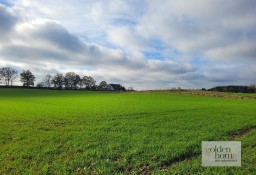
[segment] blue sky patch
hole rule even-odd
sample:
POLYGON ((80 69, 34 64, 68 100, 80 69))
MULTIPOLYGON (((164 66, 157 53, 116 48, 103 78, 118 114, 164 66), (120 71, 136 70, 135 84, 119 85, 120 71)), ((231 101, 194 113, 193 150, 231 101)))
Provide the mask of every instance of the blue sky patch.
POLYGON ((13 4, 9 2, 11 1, 5 0, 0 0, 0 4, 1 4, 7 7, 11 7, 12 5, 13 4))
POLYGON ((150 42, 149 40, 149 45, 155 49, 161 51, 166 49, 167 47, 159 40, 151 40, 150 42))
POLYGON ((144 54, 147 59, 156 60, 165 60, 166 58, 167 57, 163 55, 159 52, 144 52, 144 54))
POLYGON ((198 56, 194 56, 192 59, 192 65, 197 66, 204 65, 208 64, 207 63, 206 59, 204 59, 198 56))

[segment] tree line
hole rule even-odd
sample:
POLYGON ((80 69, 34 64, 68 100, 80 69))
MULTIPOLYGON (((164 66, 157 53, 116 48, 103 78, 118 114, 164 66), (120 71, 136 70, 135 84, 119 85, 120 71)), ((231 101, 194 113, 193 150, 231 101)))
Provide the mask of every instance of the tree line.
MULTIPOLYGON (((76 89, 98 90, 108 90, 109 86, 110 85, 105 81, 101 81, 98 86, 97 84, 96 86, 96 81, 90 76, 85 76, 81 77, 77 74, 73 72, 67 72, 65 75, 61 73, 57 73, 56 75, 46 74, 42 81, 37 84, 36 87, 44 88, 63 89, 75 90, 76 89)), ((5 84, 7 86, 13 86, 14 81, 18 79, 18 71, 10 67, 4 67, 0 69, 0 82, 1 84, 5 84)), ((22 83, 24 87, 33 87, 36 85, 34 85, 36 78, 33 73, 29 70, 23 70, 20 74, 19 76, 22 83)), ((113 86, 114 86, 119 88, 113 90, 125 91, 126 90, 124 86, 113 84, 109 84, 113 86)))
POLYGON ((219 86, 209 89, 209 91, 214 91, 225 92, 229 92, 244 93, 256 93, 256 85, 246 86, 235 86, 229 85, 231 86, 219 86))

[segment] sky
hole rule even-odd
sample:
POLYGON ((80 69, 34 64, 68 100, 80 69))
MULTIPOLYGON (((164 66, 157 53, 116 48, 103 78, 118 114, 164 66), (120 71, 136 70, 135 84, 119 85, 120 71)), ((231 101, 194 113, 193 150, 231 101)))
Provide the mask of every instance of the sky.
POLYGON ((65 73, 71 71, 83 76, 87 75, 91 76, 99 83, 104 80, 110 83, 119 83, 127 87, 132 87, 138 90, 178 88, 177 87, 194 89, 209 88, 220 85, 247 85, 256 84, 256 0, 250 0, 139 0, 113 0, 109 1, 103 0, 32 0, 0 0, 0 67, 9 66, 21 71, 29 69, 35 74, 37 83, 47 74, 65 73))

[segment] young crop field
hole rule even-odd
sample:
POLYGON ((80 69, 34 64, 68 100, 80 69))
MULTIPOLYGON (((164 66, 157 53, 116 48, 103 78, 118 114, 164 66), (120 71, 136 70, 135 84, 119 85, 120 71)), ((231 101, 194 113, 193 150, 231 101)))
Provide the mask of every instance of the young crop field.
POLYGON ((201 95, 172 93, 165 91, 161 92, 138 92, 116 93, 77 91, 67 91, 28 89, 14 89, 0 88, 0 174, 208 174, 255 174, 256 170, 256 99, 243 99, 216 97, 210 97, 201 95), (231 141, 234 140, 242 141, 242 167, 201 167, 201 141, 231 141))

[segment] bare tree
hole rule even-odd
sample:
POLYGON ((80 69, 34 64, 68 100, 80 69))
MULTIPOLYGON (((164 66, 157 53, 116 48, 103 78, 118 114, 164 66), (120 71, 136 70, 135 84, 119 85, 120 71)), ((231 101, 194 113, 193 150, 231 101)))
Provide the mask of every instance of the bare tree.
POLYGON ((82 79, 83 85, 85 85, 85 87, 87 90, 88 88, 89 90, 88 85, 89 76, 84 76, 82 79))
POLYGON ((253 84, 250 86, 253 92, 256 93, 256 84, 253 84))
POLYGON ((96 81, 90 76, 84 76, 83 78, 83 82, 86 87, 86 89, 90 89, 91 91, 92 87, 94 87, 96 83, 96 81))
POLYGON ((3 80, 4 81, 6 86, 8 86, 12 85, 14 80, 16 79, 18 75, 16 74, 18 73, 17 70, 14 69, 10 67, 4 67, 0 69, 0 80, 3 80))
POLYGON ((90 76, 89 75, 89 80, 88 85, 91 90, 93 86, 94 88, 96 84, 96 81, 90 76))
POLYGON ((52 75, 48 74, 44 77, 43 81, 43 85, 48 88, 52 87, 51 86, 52 75))
POLYGON ((51 85, 52 83, 55 88, 62 89, 62 87, 64 83, 64 78, 63 74, 59 74, 61 73, 57 74, 51 79, 51 85))
POLYGON ((130 86, 130 88, 129 86, 127 90, 130 91, 134 91, 134 88, 130 86))
POLYGON ((78 83, 80 89, 82 89, 84 85, 83 79, 80 79, 78 83))
POLYGON ((80 81, 80 76, 73 72, 69 72, 67 73, 66 73, 64 81, 65 83, 65 88, 68 89, 76 89, 78 84, 80 81))

